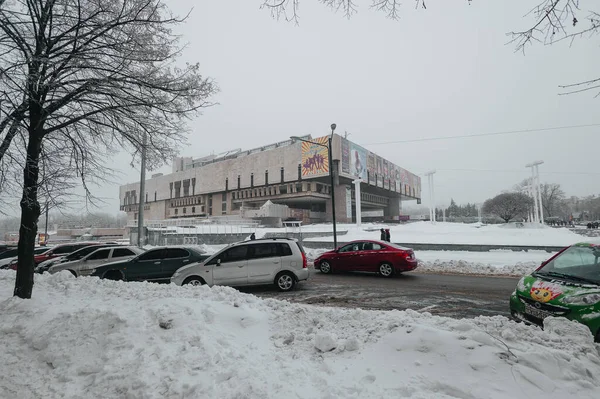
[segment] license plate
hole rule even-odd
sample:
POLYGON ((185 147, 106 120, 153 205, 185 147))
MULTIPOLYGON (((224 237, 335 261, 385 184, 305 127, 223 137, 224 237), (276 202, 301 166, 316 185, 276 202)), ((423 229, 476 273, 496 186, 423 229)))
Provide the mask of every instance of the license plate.
POLYGON ((526 304, 525 305, 525 313, 533 317, 540 319, 544 319, 552 315, 550 312, 538 309, 530 305, 526 304))

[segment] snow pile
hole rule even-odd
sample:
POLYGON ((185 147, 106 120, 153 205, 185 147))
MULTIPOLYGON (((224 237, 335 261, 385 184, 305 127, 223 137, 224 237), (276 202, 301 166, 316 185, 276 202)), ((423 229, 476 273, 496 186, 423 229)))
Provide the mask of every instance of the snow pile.
POLYGON ((565 320, 550 320, 545 331, 512 322, 502 317, 455 320, 414 312, 386 312, 313 307, 274 300, 264 300, 224 287, 179 287, 146 283, 126 283, 74 277, 67 273, 37 276, 33 300, 10 299, 15 273, 0 271, 0 296, 7 299, 0 301, 0 361, 3 366, 0 376, 0 397, 5 398, 285 398, 350 398, 373 399, 407 397, 420 399, 561 397, 596 398, 600 388, 600 356, 588 330, 565 320))
POLYGON ((518 262, 514 264, 498 266, 494 266, 489 264, 471 262, 460 260, 435 260, 433 261, 420 261, 417 270, 418 272, 431 273, 458 274, 481 275, 514 276, 521 276, 532 273, 541 264, 533 262, 518 262))
MULTIPOLYGON (((338 225, 339 230, 349 230, 347 234, 338 236, 338 241, 349 241, 365 239, 380 239, 379 228, 390 228, 392 241, 398 243, 418 243, 490 245, 517 245, 540 246, 566 246, 589 239, 572 232, 566 228, 553 228, 536 224, 525 223, 521 228, 515 224, 499 225, 488 225, 453 223, 441 223, 433 224, 429 222, 414 222, 395 226, 375 225, 363 225, 360 229, 354 225, 338 225)), ((333 237, 309 238, 305 241, 333 241, 333 237)))

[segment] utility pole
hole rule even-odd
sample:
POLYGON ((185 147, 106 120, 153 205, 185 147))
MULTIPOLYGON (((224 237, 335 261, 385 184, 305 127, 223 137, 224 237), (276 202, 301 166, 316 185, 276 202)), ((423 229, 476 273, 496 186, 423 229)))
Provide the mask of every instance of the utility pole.
POLYGON ((329 168, 331 184, 332 216, 333 225, 334 245, 334 249, 337 249, 337 233, 336 220, 335 197, 335 183, 333 167, 333 156, 332 147, 334 132, 337 126, 334 122, 331 126, 331 135, 328 141, 328 148, 329 168))
POLYGON ((355 196, 356 218, 356 223, 357 227, 361 227, 362 214, 361 205, 361 189, 360 185, 362 181, 360 178, 353 181, 355 185, 355 196))
POLYGON ((142 248, 144 244, 144 216, 145 194, 145 183, 146 161, 147 132, 144 132, 143 141, 141 152, 141 162, 140 185, 139 203, 138 214, 138 247, 142 248))

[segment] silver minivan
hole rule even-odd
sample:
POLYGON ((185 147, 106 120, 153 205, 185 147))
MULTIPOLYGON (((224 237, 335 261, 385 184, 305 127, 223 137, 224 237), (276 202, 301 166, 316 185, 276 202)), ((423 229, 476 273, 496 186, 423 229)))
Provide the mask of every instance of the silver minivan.
POLYGON ((190 264, 177 270, 171 278, 171 282, 180 285, 210 285, 241 286, 275 284, 280 291, 289 291, 293 289, 297 282, 309 279, 309 273, 306 255, 301 245, 296 239, 263 239, 240 242, 231 245, 223 249, 201 263, 190 264))

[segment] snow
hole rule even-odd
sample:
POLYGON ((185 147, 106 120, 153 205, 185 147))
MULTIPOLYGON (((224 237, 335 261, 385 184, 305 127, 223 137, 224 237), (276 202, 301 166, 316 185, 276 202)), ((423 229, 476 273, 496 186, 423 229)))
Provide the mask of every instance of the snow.
POLYGON ((0 376, 0 397, 5 398, 210 398, 387 398, 410 397, 415 399, 569 397, 596 399, 600 388, 600 357, 588 329, 563 319, 548 320, 545 330, 512 322, 501 316, 459 320, 410 311, 368 311, 357 309, 323 308, 259 298, 224 287, 180 287, 147 283, 127 283, 86 278, 75 278, 64 272, 53 275, 36 275, 33 300, 11 298, 15 272, 0 272, 0 321, 0 361, 3 366, 0 376))
MULTIPOLYGON (((366 224, 359 228, 355 225, 337 225, 339 231, 348 230, 347 234, 338 236, 338 241, 349 241, 365 239, 380 239, 379 228, 390 228, 392 242, 414 244, 421 243, 479 245, 514 245, 537 246, 567 246, 590 239, 572 232, 566 228, 553 228, 536 224, 525 223, 520 228, 513 224, 488 225, 455 223, 445 223, 416 222, 398 225, 386 225, 366 224)), ((333 236, 306 239, 306 241, 326 242, 333 241, 333 236)), ((306 231, 303 226, 302 231, 306 231)))

